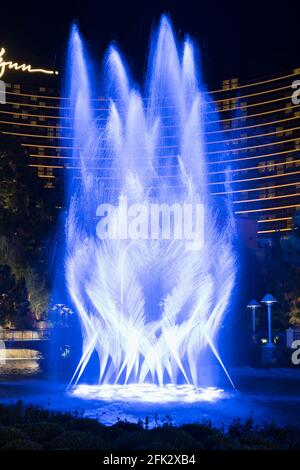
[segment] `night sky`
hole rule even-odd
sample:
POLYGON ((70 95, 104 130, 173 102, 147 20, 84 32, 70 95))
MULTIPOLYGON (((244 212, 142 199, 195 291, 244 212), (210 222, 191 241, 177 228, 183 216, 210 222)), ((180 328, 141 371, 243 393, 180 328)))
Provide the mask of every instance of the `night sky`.
POLYGON ((190 33, 197 41, 200 47, 203 65, 204 80, 212 86, 219 85, 222 79, 238 77, 242 80, 249 81, 278 74, 300 65, 300 6, 296 7, 286 2, 234 2, 192 1, 188 0, 174 1, 142 1, 138 2, 122 1, 95 1, 86 0, 70 2, 54 1, 26 2, 19 6, 15 1, 5 1, 1 6, 0 46, 7 48, 7 58, 47 68, 60 68, 71 21, 77 19, 83 34, 93 55, 100 61, 107 46, 111 40, 115 40, 126 55, 136 80, 140 80, 145 66, 145 60, 151 28, 162 12, 169 13, 179 34, 190 33))

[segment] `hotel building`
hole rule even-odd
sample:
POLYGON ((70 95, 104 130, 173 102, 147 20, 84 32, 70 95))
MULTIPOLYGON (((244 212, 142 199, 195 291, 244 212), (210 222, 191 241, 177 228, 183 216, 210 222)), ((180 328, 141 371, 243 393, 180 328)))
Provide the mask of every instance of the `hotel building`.
MULTIPOLYGON (((283 75, 264 78, 248 83, 239 83, 238 79, 225 80, 219 89, 208 91, 209 96, 218 110, 221 122, 221 129, 212 128, 208 133, 207 156, 210 190, 217 198, 230 194, 236 216, 240 219, 253 220, 258 238, 268 238, 279 231, 282 236, 292 229, 292 219, 296 209, 300 206, 300 104, 293 104, 291 97, 293 92, 292 85, 294 80, 300 79, 300 69, 289 71, 283 75), (218 160, 213 156, 218 152, 218 160)), ((39 177, 43 179, 45 190, 52 191, 61 183, 63 172, 69 171, 70 165, 67 154, 67 148, 71 145, 67 136, 62 143, 60 136, 62 128, 70 125, 59 118, 61 108, 68 108, 68 101, 59 99, 59 77, 11 71, 6 79, 6 103, 0 104, 0 132, 13 136, 18 139, 28 157, 28 165, 35 169, 39 177), (25 75, 26 79, 19 83, 25 75)), ((99 113, 106 111, 107 103, 102 98, 94 104, 99 113)))

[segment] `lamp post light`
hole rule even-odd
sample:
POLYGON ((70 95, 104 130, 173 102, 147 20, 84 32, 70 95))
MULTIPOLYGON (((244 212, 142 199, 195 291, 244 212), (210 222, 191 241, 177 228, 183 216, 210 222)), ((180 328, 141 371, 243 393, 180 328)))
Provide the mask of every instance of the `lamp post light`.
POLYGON ((64 304, 55 304, 52 308, 51 310, 54 312, 58 312, 61 318, 61 323, 65 325, 66 326, 68 326, 68 320, 69 316, 73 314, 73 311, 64 304))
POLYGON ((247 306, 247 308, 251 309, 252 313, 252 325, 253 339, 255 340, 256 321, 256 309, 260 308, 261 306, 261 304, 254 299, 252 299, 247 306))
POLYGON ((272 304, 277 302, 277 298, 276 300, 271 294, 266 294, 262 300, 261 301, 261 302, 266 304, 268 309, 268 342, 266 345, 266 347, 270 348, 274 348, 275 347, 272 341, 272 311, 271 313, 272 304))

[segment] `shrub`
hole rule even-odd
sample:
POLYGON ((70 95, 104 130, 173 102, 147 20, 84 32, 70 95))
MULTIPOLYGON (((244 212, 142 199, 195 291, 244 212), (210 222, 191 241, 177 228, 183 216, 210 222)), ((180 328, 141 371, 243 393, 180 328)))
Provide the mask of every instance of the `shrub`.
POLYGON ((54 423, 45 421, 41 421, 31 424, 25 425, 23 429, 33 442, 34 441, 41 443, 46 442, 59 435, 65 432, 61 425, 54 423))
POLYGON ((103 439, 99 436, 97 436, 89 432, 79 431, 68 431, 61 435, 51 440, 46 444, 47 449, 58 449, 81 450, 105 450, 107 447, 103 439))
POLYGON ((0 426, 0 448, 10 442, 10 441, 14 441, 20 439, 25 439, 28 437, 23 432, 16 428, 12 427, 4 426, 0 426))
POLYGON ((278 427, 274 424, 270 424, 263 429, 263 433, 271 439, 278 448, 283 449, 287 449, 300 450, 300 429, 296 427, 292 426, 278 427))
POLYGON ((151 441, 151 437, 150 433, 146 431, 141 430, 136 432, 127 432, 123 433, 116 438, 113 442, 113 448, 121 450, 128 450, 143 449, 147 448, 151 441))
POLYGON ((70 417, 70 419, 68 419, 64 425, 65 430, 72 431, 82 431, 91 432, 94 434, 100 435, 101 436, 107 432, 107 427, 98 422, 97 420, 88 418, 74 418, 70 417))
POLYGON ((201 444, 195 439, 190 435, 185 432, 182 428, 178 428, 168 425, 156 428, 149 431, 152 441, 156 441, 163 444, 167 443, 172 445, 171 449, 184 450, 196 450, 201 448, 201 444))
POLYGON ((27 439, 17 439, 9 442, 5 445, 1 447, 1 450, 42 450, 42 446, 36 442, 31 441, 27 439))
POLYGON ((80 450, 150 450, 175 451, 190 450, 195 451, 205 449, 209 450, 292 449, 300 449, 300 428, 291 426, 279 426, 272 424, 265 426, 255 426, 251 417, 244 422, 239 419, 234 420, 227 428, 214 427, 208 420, 201 423, 187 424, 177 427, 169 423, 149 430, 149 421, 134 423, 120 420, 112 426, 106 426, 93 419, 81 417, 79 413, 67 413, 55 412, 33 406, 25 407, 21 401, 13 405, 0 405, 0 449, 15 450, 61 449, 80 450))

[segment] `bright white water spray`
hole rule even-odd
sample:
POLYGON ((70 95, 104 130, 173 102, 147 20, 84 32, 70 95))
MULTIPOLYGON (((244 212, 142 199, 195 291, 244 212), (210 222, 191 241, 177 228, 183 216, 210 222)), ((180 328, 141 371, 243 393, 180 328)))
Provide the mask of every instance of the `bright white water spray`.
MULTIPOLYGON (((68 143, 67 198, 65 272, 68 291, 80 320, 83 340, 82 355, 71 382, 76 385, 95 351, 99 359, 99 390, 91 389, 89 393, 108 396, 116 383, 118 394, 126 397, 133 386, 137 386, 136 393, 160 394, 155 387, 169 387, 166 400, 173 400, 176 387, 180 396, 185 388, 191 398, 201 382, 201 360, 210 349, 231 382, 216 345, 216 336, 224 318, 234 284, 236 267, 233 251, 233 227, 230 206, 225 202, 222 207, 222 227, 217 221, 218 212, 208 191, 207 178, 205 126, 207 119, 216 119, 216 114, 205 98, 199 79, 199 67, 194 45, 189 38, 177 45, 169 20, 164 16, 152 38, 144 90, 140 92, 132 83, 122 57, 114 46, 109 47, 103 71, 104 83, 99 93, 107 99, 94 99, 87 57, 77 27, 73 27, 70 40, 65 96, 70 104, 62 118, 63 122, 72 124, 62 135, 64 146, 68 143), (197 249, 188 249, 186 233, 180 237, 174 236, 177 221, 171 209, 170 237, 139 237, 139 226, 146 221, 136 207, 150 208, 163 204, 168 208, 175 204, 183 209, 186 205, 204 207, 204 239, 197 249), (132 219, 131 235, 97 237, 97 226, 103 218, 97 216, 97 208, 106 204, 116 207, 108 216, 110 229, 128 227, 128 217, 132 219), (119 211, 125 197, 130 212, 119 211)), ((197 398, 220 396, 214 388, 197 398)), ((76 389, 86 395, 86 385, 76 389)))

